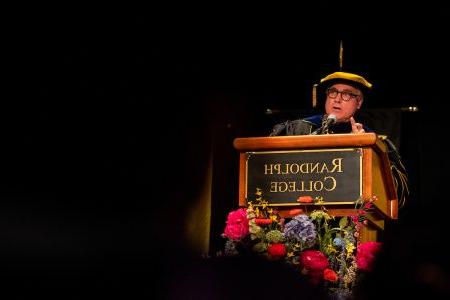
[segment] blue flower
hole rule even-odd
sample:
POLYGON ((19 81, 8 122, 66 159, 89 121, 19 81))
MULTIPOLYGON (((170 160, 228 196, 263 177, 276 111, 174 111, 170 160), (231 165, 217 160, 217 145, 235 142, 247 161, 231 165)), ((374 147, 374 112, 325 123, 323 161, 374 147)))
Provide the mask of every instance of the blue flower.
POLYGON ((334 245, 336 245, 338 247, 345 247, 345 241, 341 238, 338 237, 333 240, 334 245))
POLYGON ((292 218, 292 220, 288 222, 285 226, 283 234, 286 238, 296 240, 300 242, 306 246, 311 246, 315 243, 317 233, 316 232, 315 226, 312 222, 307 215, 298 215, 292 218))

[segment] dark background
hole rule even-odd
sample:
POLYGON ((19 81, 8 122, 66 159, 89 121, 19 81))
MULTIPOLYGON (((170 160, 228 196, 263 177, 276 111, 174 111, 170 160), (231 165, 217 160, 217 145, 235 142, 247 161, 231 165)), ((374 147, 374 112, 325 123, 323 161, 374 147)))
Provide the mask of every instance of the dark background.
POLYGON ((212 207, 212 247, 217 245, 227 212, 237 206, 237 154, 232 145, 233 138, 267 135, 275 123, 286 118, 296 118, 311 111, 311 87, 325 75, 337 70, 339 42, 344 40, 344 70, 360 73, 374 83, 374 91, 364 104, 367 111, 400 112, 398 120, 389 118, 373 125, 397 129, 400 152, 410 173, 412 195, 399 220, 406 229, 420 217, 425 222, 439 220, 448 205, 446 193, 448 163, 446 152, 448 47, 445 29, 448 18, 446 11, 430 2, 416 6, 384 5, 361 7, 359 2, 304 4, 296 7, 203 5, 131 8, 115 7, 29 7, 16 10, 6 19, 4 47, 4 94, 0 105, 3 157, 0 164, 0 250, 1 268, 17 298, 43 293, 69 299, 85 299, 87 289, 90 296, 152 294, 149 276, 158 272, 173 245, 183 245, 178 222, 198 194, 211 149, 214 155, 212 207), (399 109, 416 105, 420 111, 413 113, 399 109), (267 115, 267 109, 278 110, 279 114, 267 115))

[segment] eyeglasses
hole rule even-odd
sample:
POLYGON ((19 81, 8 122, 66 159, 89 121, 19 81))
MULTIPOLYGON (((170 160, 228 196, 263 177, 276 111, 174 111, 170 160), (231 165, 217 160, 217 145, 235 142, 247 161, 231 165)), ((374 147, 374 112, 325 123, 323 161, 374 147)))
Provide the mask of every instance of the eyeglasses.
POLYGON ((339 93, 341 94, 341 98, 342 100, 347 102, 354 99, 356 100, 360 95, 354 94, 350 92, 346 91, 338 91, 337 89, 333 88, 329 88, 326 92, 327 96, 331 98, 331 99, 335 99, 338 95, 339 93))

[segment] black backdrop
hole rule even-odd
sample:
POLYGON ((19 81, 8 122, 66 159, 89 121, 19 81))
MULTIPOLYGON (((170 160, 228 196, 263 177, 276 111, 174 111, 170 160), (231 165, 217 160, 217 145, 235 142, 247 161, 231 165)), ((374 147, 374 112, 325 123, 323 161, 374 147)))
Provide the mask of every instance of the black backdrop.
POLYGON ((375 84, 374 94, 365 102, 366 109, 381 109, 387 112, 409 106, 419 106, 418 113, 401 113, 400 119, 391 123, 401 129, 401 153, 411 174, 412 196, 402 222, 409 224, 431 208, 448 208, 446 189, 445 128, 447 54, 449 49, 445 42, 445 11, 434 6, 405 8, 379 5, 368 10, 351 3, 304 5, 294 9, 266 7, 187 7, 127 9, 111 8, 58 7, 55 13, 42 7, 17 10, 7 21, 4 61, 4 91, 1 103, 2 155, 0 174, 1 263, 18 296, 42 292, 85 299, 87 289, 94 291, 88 295, 127 295, 133 292, 151 294, 149 277, 164 262, 158 256, 177 242, 180 225, 176 223, 198 194, 206 166, 206 158, 211 148, 214 154, 212 246, 217 246, 227 211, 236 207, 237 181, 237 154, 231 146, 235 137, 266 135, 278 119, 310 109, 311 86, 324 75, 337 70, 339 40, 344 40, 344 69, 364 74, 375 84), (280 110, 282 114, 275 116, 265 114, 268 108, 280 110))

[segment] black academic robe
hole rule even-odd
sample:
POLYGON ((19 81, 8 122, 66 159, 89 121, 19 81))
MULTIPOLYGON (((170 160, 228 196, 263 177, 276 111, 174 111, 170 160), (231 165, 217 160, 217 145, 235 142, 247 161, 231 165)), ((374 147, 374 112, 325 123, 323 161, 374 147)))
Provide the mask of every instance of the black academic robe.
MULTIPOLYGON (((271 136, 284 135, 307 135, 312 134, 318 129, 322 126, 322 121, 325 115, 320 114, 301 119, 293 120, 289 120, 282 123, 278 124, 274 127, 272 131, 271 136)), ((343 133, 352 133, 351 122, 345 122, 343 123, 336 123, 330 126, 328 132, 336 134, 343 133)), ((363 125, 365 132, 374 132, 370 129, 363 125)))
MULTIPOLYGON (((406 169, 396 148, 392 142, 388 137, 383 137, 382 140, 386 144, 388 151, 388 156, 390 161, 391 169, 399 202, 399 208, 403 207, 406 203, 409 194, 408 179, 406 169)), ((315 115, 306 118, 294 120, 289 120, 274 126, 270 136, 287 135, 305 135, 314 134, 322 126, 322 122, 325 116, 326 115, 321 114, 315 115)), ((351 133, 352 129, 349 121, 344 123, 336 123, 330 126, 328 133, 332 134, 351 133)), ((363 125, 365 132, 372 132, 374 131, 363 125)))

